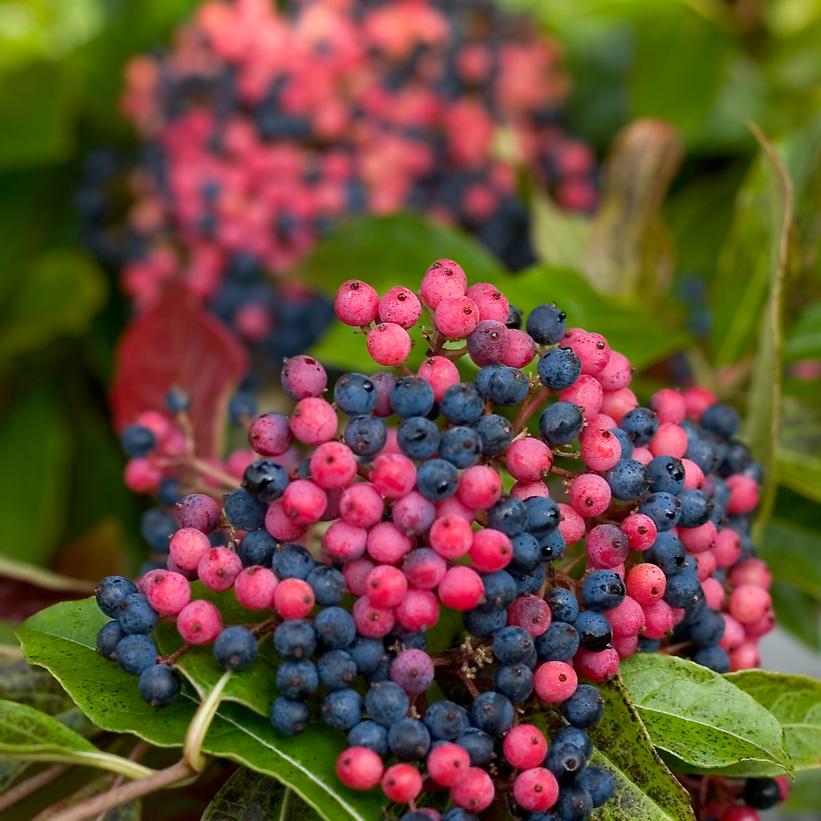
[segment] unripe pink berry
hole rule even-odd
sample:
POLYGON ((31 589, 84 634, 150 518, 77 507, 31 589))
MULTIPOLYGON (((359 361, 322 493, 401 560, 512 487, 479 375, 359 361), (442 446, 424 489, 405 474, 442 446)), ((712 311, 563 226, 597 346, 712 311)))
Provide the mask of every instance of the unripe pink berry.
POLYGON ((205 600, 192 600, 177 614, 176 627, 181 637, 186 643, 194 645, 206 644, 215 640, 222 630, 222 620, 220 612, 214 604, 205 600))
POLYGON ((734 618, 744 625, 749 624, 761 618, 772 607, 769 593, 764 588, 754 584, 746 583, 735 588, 730 595, 729 604, 729 611, 734 618))
POLYGON ((523 809, 529 812, 544 812, 555 805, 559 792, 559 786, 554 774, 544 767, 534 767, 521 772, 513 783, 513 797, 517 804, 523 809))
POLYGON ((519 724, 511 729, 504 738, 503 751, 505 759, 513 768, 524 770, 540 765, 547 755, 548 745, 543 732, 533 724, 519 724))
POLYGON ((452 297, 463 296, 467 288, 467 277, 460 265, 452 260, 446 259, 441 259, 434 262, 428 269, 422 281, 420 290, 422 299, 430 308, 435 309, 442 300, 452 297))
POLYGON ((564 503, 558 503, 560 515, 559 529, 565 540, 566 544, 570 545, 578 543, 584 536, 586 528, 585 521, 571 506, 564 503))
POLYGON ((573 384, 559 393, 559 400, 577 404, 582 408, 585 419, 590 419, 599 413, 602 407, 603 395, 602 387, 595 377, 583 373, 573 384))
POLYGON ((524 368, 531 363, 536 353, 535 343, 530 335, 523 331, 516 329, 509 329, 507 350, 500 361, 502 364, 519 369, 524 368))
POLYGON ((631 457, 633 460, 637 461, 646 466, 653 460, 653 456, 647 448, 643 447, 635 447, 631 457))
POLYGON ((519 626, 525 630, 532 636, 538 636, 547 631, 550 626, 552 617, 550 609, 546 601, 539 596, 527 594, 516 598, 507 611, 507 625, 519 626))
POLYGON ((510 539, 502 532, 489 528, 485 528, 474 533, 472 545, 469 554, 474 568, 482 572, 494 572, 502 569, 510 563, 513 551, 510 539))
POLYGON ((529 498, 537 497, 548 498, 550 497, 549 489, 543 481, 535 481, 531 482, 516 482, 511 489, 510 494, 516 498, 523 501, 529 498))
POLYGON ((225 547, 214 547, 204 554, 197 566, 198 579, 209 589, 220 592, 230 589, 242 569, 241 561, 235 552, 225 547))
POLYGON ((434 590, 442 579, 447 569, 447 564, 443 558, 433 550, 429 548, 417 548, 408 553, 403 562, 402 570, 411 586, 418 589, 434 590))
POLYGON ((604 390, 609 391, 618 390, 628 386, 632 377, 632 367, 626 356, 619 352, 612 350, 606 365, 595 375, 604 390))
POLYGON ((566 347, 570 347, 577 355, 581 361, 583 374, 596 375, 606 366, 611 355, 611 351, 606 339, 601 334, 585 331, 581 329, 575 328, 569 330, 562 343, 566 347))
POLYGON ((391 522, 380 522, 372 527, 368 534, 367 541, 367 553, 378 562, 388 564, 394 564, 398 562, 411 550, 412 544, 410 539, 391 522))
POLYGON ((756 668, 760 666, 761 660, 760 654, 756 641, 744 641, 734 650, 729 653, 731 671, 756 668))
POLYGON ((702 469, 694 462, 683 457, 682 463, 685 473, 684 487, 690 489, 701 489, 704 485, 705 478, 702 469))
POLYGON ((191 527, 184 527, 174 533, 170 540, 169 547, 170 555, 177 567, 184 570, 195 570, 203 556, 207 554, 211 547, 210 540, 206 534, 191 527))
POLYGON ((745 631, 743 626, 729 614, 723 612, 722 616, 725 626, 724 633, 718 645, 729 652, 738 648, 745 641, 745 631))
POLYGON ((345 324, 353 326, 366 326, 377 318, 379 309, 379 298, 377 292, 369 285, 359 280, 348 280, 340 286, 334 300, 334 309, 339 320, 345 324))
POLYGON ((281 380, 284 390, 293 398, 297 400, 308 397, 320 397, 327 386, 327 373, 321 363, 308 355, 298 355, 284 360, 281 375, 281 380))
POLYGON ((613 637, 625 637, 641 633, 645 624, 645 616, 641 604, 627 594, 620 604, 604 613, 611 625, 613 637))
POLYGON ((713 405, 718 401, 716 395, 711 391, 705 388, 699 387, 692 387, 683 392, 682 397, 685 403, 686 411, 688 417, 696 421, 700 420, 702 413, 709 407, 713 405))
POLYGON ((745 633, 747 638, 760 638, 772 631, 775 625, 775 615, 772 610, 768 610, 760 618, 755 621, 745 625, 745 633))
POLYGON ((415 800, 421 794, 423 783, 422 778, 418 770, 409 763, 400 763, 387 768, 381 780, 382 790, 388 800, 396 803, 405 804, 415 800))
POLYGON ((447 339, 464 339, 475 330, 480 320, 479 308, 473 300, 466 296, 457 296, 442 300, 436 307, 434 315, 434 323, 438 332, 447 339))
POLYGON ((460 517, 452 515, 436 519, 431 528, 429 536, 431 547, 440 555, 447 559, 455 559, 464 555, 469 551, 473 541, 473 530, 469 523, 460 517))
POLYGON ((463 504, 472 510, 483 509, 488 509, 500 499, 502 492, 502 483, 498 472, 491 467, 482 465, 475 465, 465 470, 461 475, 456 495, 463 504))
POLYGON ((416 294, 404 286, 396 286, 388 291, 379 302, 379 318, 381 322, 394 323, 406 329, 413 327, 417 322, 421 314, 421 304, 416 294))
POLYGON ((229 473, 241 480, 246 469, 257 457, 255 453, 249 449, 240 449, 232 452, 226 461, 226 467, 229 473))
POLYGON ((357 462, 355 456, 348 446, 340 442, 326 442, 318 446, 310 458, 310 470, 313 481, 321 488, 328 490, 346 488, 354 479, 357 472, 357 462))
POLYGON ((311 480, 299 479, 291 482, 283 493, 282 500, 283 511, 290 520, 296 524, 305 527, 320 520, 327 506, 327 494, 311 480))
POLYGON ((273 597, 278 581, 272 570, 261 566, 252 566, 243 569, 237 577, 234 586, 234 592, 238 602, 242 606, 251 610, 265 610, 273 607, 273 597))
POLYGON ((602 398, 600 412, 605 413, 619 423, 626 413, 639 407, 639 403, 633 391, 626 387, 613 391, 605 391, 602 398))
POLYGON ((369 482, 359 482, 345 489, 341 494, 339 507, 341 517, 348 523, 359 527, 368 528, 381 521, 384 510, 384 503, 381 496, 369 482))
POLYGON ((431 356, 419 366, 418 375, 429 384, 433 392, 434 400, 440 402, 448 388, 460 381, 459 371, 453 361, 443 356, 431 356))
POLYGON ((510 445, 505 454, 506 466, 509 472, 515 479, 526 482, 540 481, 551 469, 553 462, 552 452, 548 446, 538 438, 527 436, 516 440, 510 445))
POLYGON ((478 767, 470 767, 452 786, 450 795, 454 804, 473 813, 483 812, 492 803, 495 796, 495 788, 492 780, 486 771, 478 767))
POLYGON ((509 332, 506 326, 501 322, 493 320, 482 320, 467 338, 468 353, 475 364, 481 367, 487 365, 499 363, 506 354, 509 343, 509 332))
POLYGON ((464 611, 472 609, 478 605, 484 597, 484 586, 481 576, 472 569, 463 565, 455 565, 447 570, 438 586, 438 596, 443 605, 457 611, 464 611))
POLYGON ((430 591, 409 589, 403 600, 395 609, 395 616, 400 625, 406 629, 415 632, 427 630, 437 623, 439 616, 439 604, 435 596, 430 591))
POLYGON ((691 553, 696 554, 702 553, 709 550, 714 546, 717 532, 714 523, 709 521, 704 524, 693 528, 678 527, 678 536, 685 549, 691 553))
POLYGON ((759 502, 759 487, 757 482, 751 477, 741 474, 736 474, 726 478, 726 484, 730 491, 730 496, 727 506, 727 512, 734 515, 744 515, 753 511, 759 502))
POLYGON ((431 780, 439 786, 450 787, 470 768, 470 757, 465 749, 454 743, 444 743, 431 750, 427 759, 427 770, 431 780))
POLYGON ((572 482, 568 491, 568 498, 571 505, 576 512, 584 518, 592 518, 603 514, 611 502, 611 493, 609 485, 604 478, 594 474, 580 474, 572 482))
POLYGON ((739 559, 741 552, 741 537, 736 532, 729 528, 723 528, 718 530, 715 539, 715 545, 712 550, 718 568, 727 568, 733 566, 739 559))
POLYGON ((601 524, 593 527, 588 533, 586 543, 586 550, 591 568, 610 569, 623 563, 630 551, 627 537, 618 526, 607 524, 601 524))
POLYGON ((322 544, 328 554, 334 558, 347 562, 360 558, 364 553, 366 548, 367 530, 363 528, 354 526, 342 520, 338 520, 332 523, 322 538, 322 544))
POLYGON ((391 519, 398 529, 407 535, 421 535, 429 530, 436 517, 436 509, 433 503, 428 500, 416 491, 413 491, 395 502, 391 510, 391 519))
POLYGON ((644 606, 645 622, 645 636, 650 639, 662 639, 673 628, 674 618, 672 610, 664 600, 660 600, 649 606, 644 606))
POLYGON ((614 638, 612 644, 618 655, 620 660, 624 660, 630 657, 637 651, 638 645, 638 635, 629 636, 614 638))
POLYGON ((150 493, 154 491, 163 478, 162 470, 154 465, 150 459, 139 457, 129 459, 124 472, 124 482, 129 489, 136 493, 150 493))
POLYGON ((710 609, 720 610, 724 601, 724 589, 722 584, 715 578, 705 578, 702 582, 702 586, 705 598, 705 602, 710 609))
POLYGON ((396 453, 378 455, 375 460, 371 472, 371 481, 377 492, 387 499, 398 499, 406 495, 415 488, 416 478, 416 468, 413 462, 403 454, 396 453))
POLYGON ((155 569, 146 574, 141 581, 140 586, 152 608, 160 615, 176 615, 188 604, 191 598, 191 589, 188 579, 180 573, 161 569, 155 569))
POLYGON ((408 581, 403 572, 397 568, 390 565, 376 565, 368 574, 365 581, 365 591, 370 602, 378 607, 393 608, 401 602, 408 590, 408 581))
POLYGON ((738 564, 732 568, 729 578, 731 584, 737 586, 744 584, 753 584, 769 590, 772 583, 772 575, 766 563, 760 559, 754 558, 750 558, 738 564))
POLYGON ((620 661, 618 653, 612 646, 601 651, 592 651, 580 649, 574 659, 574 665, 580 675, 595 682, 601 682, 614 677, 618 674, 620 661))
POLYGON ((180 528, 194 528, 205 533, 211 533, 220 523, 222 512, 221 506, 209 495, 202 493, 195 493, 185 496, 175 507, 175 520, 180 528))
POLYGON ((578 681, 576 672, 570 664, 560 661, 547 661, 537 667, 534 674, 534 690, 536 694, 542 701, 552 704, 559 704, 568 699, 576 690, 578 681))
POLYGON ((382 759, 373 751, 364 747, 351 747, 341 752, 337 759, 336 766, 337 777, 344 785, 352 789, 361 790, 371 789, 381 782, 383 775, 383 766, 382 759))
POLYGON ((476 283, 468 288, 466 294, 478 307, 481 320, 492 320, 503 323, 507 322, 509 311, 509 303, 505 296, 493 285, 489 283, 476 283))
POLYGON ((346 562, 343 567, 343 574, 348 591, 354 596, 361 597, 365 595, 366 591, 366 580, 369 573, 376 565, 369 557, 362 557, 346 562))
POLYGON ((338 421, 336 413, 331 405, 323 399, 314 397, 308 397, 299 401, 294 408, 290 418, 290 427, 293 434, 300 442, 309 445, 317 445, 332 440, 337 433, 338 421))
POLYGON ((274 608, 284 619, 288 620, 305 618, 311 611, 315 604, 315 597, 312 589, 308 583, 300 579, 291 578, 282 580, 275 587, 273 597, 274 608))
POLYGON ((256 418, 248 428, 248 441, 251 448, 257 453, 264 456, 277 456, 283 454, 290 446, 292 438, 288 417, 278 413, 267 413, 256 418))
POLYGON ((714 574, 717 566, 715 558, 711 550, 707 550, 698 554, 688 553, 688 555, 695 564, 698 578, 702 583, 714 574))
POLYGON ((372 359, 380 365, 397 367, 406 361, 411 351, 412 341, 406 330, 396 323, 380 323, 368 333, 366 343, 368 352, 372 359))
POLYGON ((657 536, 657 529, 655 524, 649 516, 639 513, 634 513, 625 518, 620 527, 627 537, 630 549, 637 551, 643 551, 649 549, 655 541, 657 536))
POLYGON ((581 443, 581 454, 586 466, 591 470, 599 472, 609 470, 621 459, 621 446, 617 438, 608 430, 594 430, 585 435, 581 443))
POLYGON ((395 624, 395 618, 393 610, 379 607, 371 603, 367 597, 363 596, 354 603, 352 612, 358 633, 364 637, 373 638, 380 638, 388 634, 393 628, 395 624))
POLYGON ((685 418, 686 412, 686 403, 684 398, 680 392, 673 389, 666 388, 658 391, 652 396, 650 403, 650 408, 657 413, 660 424, 669 423, 679 423, 685 418))
POLYGON ((657 432, 648 444, 648 448, 654 456, 667 455, 676 458, 682 458, 686 452, 688 446, 686 433, 678 424, 669 422, 660 424, 657 432))

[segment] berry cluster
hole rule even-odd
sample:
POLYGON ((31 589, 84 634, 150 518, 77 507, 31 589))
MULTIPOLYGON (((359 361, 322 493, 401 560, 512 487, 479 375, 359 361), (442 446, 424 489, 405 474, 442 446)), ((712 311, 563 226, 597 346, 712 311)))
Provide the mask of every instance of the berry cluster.
MULTIPOLYGON (((737 413, 703 389, 661 390, 642 408, 631 390, 631 364, 598 333, 567 326, 566 314, 553 303, 537 306, 526 318, 490 283, 469 285, 464 270, 453 260, 439 260, 428 268, 418 293, 400 285, 381 296, 363 280, 342 284, 333 302, 339 320, 358 329, 374 362, 401 372, 347 373, 337 379, 327 400, 328 376, 319 362, 302 355, 285 362, 282 387, 296 402, 291 414, 265 413, 249 422, 249 451, 236 451, 224 464, 197 459, 184 449, 186 395, 172 390, 167 405, 177 418, 146 414, 123 434, 130 486, 195 490, 198 482, 230 489, 220 504, 207 492, 188 493, 176 505, 174 520, 157 511, 152 539, 168 541, 167 567, 150 570, 135 587, 119 577, 103 581, 98 596, 102 610, 115 619, 100 633, 100 651, 140 677, 141 692, 155 705, 174 696, 173 672, 147 636, 159 618, 175 620, 184 647, 213 642, 216 661, 235 670, 252 663, 259 640, 270 632, 280 663, 271 720, 278 733, 297 734, 315 717, 348 735, 336 770, 342 782, 355 790, 381 787, 388 801, 411 806, 403 821, 440 817, 417 804, 424 791, 447 788, 453 806, 442 821, 466 821, 501 800, 516 817, 581 821, 609 798, 614 785, 608 772, 592 764, 589 730, 602 716, 604 702, 595 685, 617 674, 620 662, 638 650, 678 652, 719 671, 757 665, 756 641, 772 627, 768 569, 754 554, 748 533, 758 501, 760 470, 736 435, 737 413), (215 604, 192 596, 193 579, 215 592, 232 591, 240 605, 265 615, 257 625, 225 626, 215 604), (407 368, 412 328, 423 320, 428 356, 415 374, 407 368), (462 630, 449 631, 448 613, 461 614, 462 630)), ((254 413, 249 405, 232 409, 240 420, 254 413)))

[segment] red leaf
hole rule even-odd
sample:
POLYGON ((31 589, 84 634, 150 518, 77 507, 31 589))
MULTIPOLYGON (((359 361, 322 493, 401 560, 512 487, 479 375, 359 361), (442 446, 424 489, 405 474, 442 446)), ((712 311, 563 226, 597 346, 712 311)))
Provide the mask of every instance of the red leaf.
POLYGON ((111 401, 115 427, 119 430, 131 423, 140 412, 148 410, 165 411, 165 395, 171 387, 177 386, 188 391, 191 397, 191 414, 198 456, 217 456, 225 421, 226 405, 230 395, 247 372, 249 365, 247 352, 224 325, 204 309, 197 298, 182 286, 174 284, 166 288, 157 304, 136 319, 121 336, 117 347, 111 401))

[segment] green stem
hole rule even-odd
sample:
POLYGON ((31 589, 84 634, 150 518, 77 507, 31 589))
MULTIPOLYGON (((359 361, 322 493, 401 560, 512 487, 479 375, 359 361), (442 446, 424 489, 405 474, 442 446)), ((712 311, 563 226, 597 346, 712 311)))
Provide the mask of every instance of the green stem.
POLYGON ((207 697, 199 706, 187 730, 183 748, 183 757, 185 761, 195 772, 200 772, 204 769, 206 762, 202 747, 206 734, 221 701, 223 692, 233 673, 229 670, 224 673, 207 697))

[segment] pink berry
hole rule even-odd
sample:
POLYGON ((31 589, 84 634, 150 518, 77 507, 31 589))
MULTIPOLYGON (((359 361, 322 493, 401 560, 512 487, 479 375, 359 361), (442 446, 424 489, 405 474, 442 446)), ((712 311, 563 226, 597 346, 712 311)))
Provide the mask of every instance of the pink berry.
POLYGON ((559 661, 547 661, 537 667, 534 674, 534 690, 536 694, 542 701, 553 704, 559 704, 568 699, 576 690, 578 681, 576 673, 572 666, 565 662, 559 661))
POLYGON ((148 458, 137 457, 129 460, 124 471, 124 482, 129 489, 136 493, 151 493, 156 489, 163 477, 162 470, 155 466, 148 458))
POLYGON ((510 539, 502 532, 489 528, 485 528, 474 533, 472 545, 469 553, 473 566, 481 572, 494 572, 502 569, 510 563, 513 551, 510 539))
POLYGON ((761 660, 760 654, 756 642, 744 641, 734 650, 729 653, 731 671, 756 668, 760 666, 761 660))
POLYGON ((439 786, 450 787, 470 768, 470 759, 466 750, 457 744, 445 742, 431 750, 427 759, 427 770, 431 780, 439 786))
POLYGON ((683 457, 682 463, 685 473, 684 487, 690 489, 701 489, 704 485, 705 478, 702 469, 694 462, 683 457))
POLYGON ((273 607, 273 597, 278 581, 272 570, 261 566, 251 566, 242 570, 237 577, 234 586, 234 592, 238 602, 242 606, 251 610, 264 610, 273 607))
POLYGON ((286 620, 305 618, 314 607, 315 599, 313 591, 308 583, 300 579, 291 578, 280 581, 275 588, 273 602, 275 610, 286 620))
POLYGON ((455 565, 446 571, 438 587, 438 595, 441 603, 452 610, 463 611, 472 609, 478 605, 484 597, 484 586, 481 576, 472 569, 463 565, 455 565))
POLYGON ((718 645, 729 652, 736 649, 745 641, 745 632, 744 628, 738 621, 728 614, 724 613, 722 616, 725 626, 724 633, 718 645))
POLYGON ((553 454, 549 447, 542 441, 534 437, 527 436, 516 440, 510 445, 505 454, 506 465, 509 472, 516 480, 527 482, 540 481, 551 470, 553 463, 553 454))
POLYGON ((726 484, 730 491, 730 496, 727 506, 727 512, 734 515, 744 515, 753 511, 759 502, 759 487, 757 482, 751 477, 741 474, 731 475, 726 480, 726 484))
POLYGON ((674 626, 674 616, 671 608, 664 600, 660 600, 649 606, 644 606, 645 622, 645 636, 650 639, 663 639, 674 626))
POLYGON ((300 525, 294 522, 285 512, 282 504, 282 500, 277 500, 269 505, 266 513, 265 522, 265 527, 269 534, 279 541, 293 541, 299 539, 304 533, 304 528, 300 525))
POLYGON ((371 789, 381 782, 383 775, 383 763, 378 754, 367 748, 363 747, 351 747, 341 752, 337 759, 336 766, 337 777, 344 785, 352 789, 361 790, 371 789))
POLYGON ((339 442, 324 442, 317 447, 310 458, 310 466, 311 476, 316 485, 325 490, 339 489, 347 487, 353 480, 357 472, 357 462, 353 453, 347 445, 339 442))
POLYGON ((718 611, 722 607, 724 600, 724 589, 722 584, 715 578, 706 578, 702 580, 702 586, 707 606, 718 611))
POLYGON ((611 625, 612 633, 615 638, 621 638, 641 633, 645 624, 645 616, 641 604, 627 594, 620 604, 604 613, 611 625))
POLYGON ((493 285, 488 283, 476 283, 468 288, 466 294, 478 307, 481 320, 492 320, 503 323, 507 322, 509 311, 509 303, 505 296, 493 285))
POLYGON ((454 784, 451 788, 451 799, 456 805, 473 813, 480 813, 489 807, 495 796, 495 788, 492 780, 486 771, 478 767, 470 767, 454 784))
POLYGON ((363 482, 351 485, 342 492, 339 505, 341 517, 350 524, 360 527, 368 528, 381 521, 384 510, 384 503, 382 498, 370 483, 363 482))
POLYGON ((446 259, 440 259, 433 263, 428 269, 422 281, 420 291, 422 299, 430 308, 435 309, 441 301, 445 299, 464 295, 467 287, 467 277, 460 265, 452 260, 446 259))
POLYGON ((403 572, 397 568, 390 565, 378 565, 369 572, 365 581, 365 590, 370 602, 378 607, 389 608, 395 607, 401 602, 408 590, 408 581, 403 572))
POLYGON ((612 350, 606 365, 595 375, 604 390, 609 391, 618 390, 628 386, 632 377, 632 368, 630 363, 626 356, 619 352, 612 350))
POLYGON ((601 682, 614 677, 618 674, 620 661, 618 653, 612 646, 601 651, 592 651, 581 649, 574 658, 574 665, 580 675, 595 682, 601 682))
POLYGON ((718 568, 727 568, 733 566, 739 559, 741 552, 741 537, 734 531, 729 528, 723 528, 718 530, 715 539, 715 545, 712 551, 718 568))
POLYGON ((587 535, 586 546, 590 567, 602 569, 614 568, 623 563, 629 553, 629 545, 627 536, 616 525, 602 524, 593 527, 587 535))
POLYGON ((581 362, 583 374, 596 375, 607 365, 611 354, 610 348, 605 338, 599 334, 585 331, 581 329, 570 329, 563 341, 564 346, 571 348, 578 356, 581 362))
POLYGON ((402 570, 411 586, 418 589, 432 590, 436 588, 444 576, 447 569, 447 565, 444 559, 431 548, 418 548, 408 553, 402 565, 402 570))
POLYGON ((317 485, 313 481, 306 479, 299 479, 291 482, 286 489, 282 497, 283 510, 290 520, 299 525, 305 527, 320 520, 327 506, 327 494, 317 485))
POLYGON ((390 403, 390 394, 396 383, 396 379, 392 374, 385 372, 379 372, 370 377, 371 381, 375 388, 377 396, 377 399, 373 414, 378 417, 382 418, 392 415, 392 409, 390 403))
POLYGON ((550 498, 549 489, 543 481, 535 481, 533 482, 517 482, 511 489, 510 494, 516 498, 523 500, 530 498, 537 497, 550 498))
POLYGON ((605 391, 603 395, 600 411, 613 418, 617 423, 621 421, 625 414, 639 406, 638 400, 632 390, 626 387, 613 391, 605 391))
POLYGON ((435 520, 430 530, 429 538, 432 548, 440 555, 446 559, 455 559, 464 555, 469 551, 473 541, 473 530, 470 524, 461 517, 454 515, 439 518, 435 520))
POLYGON ((527 631, 532 636, 538 636, 547 631, 551 623, 551 611, 546 601, 538 596, 528 594, 516 598, 507 611, 507 624, 520 627, 527 631))
POLYGON ((746 583, 735 588, 730 595, 729 604, 729 611, 736 620, 745 625, 757 621, 771 608, 771 599, 769 594, 764 588, 754 584, 746 583))
POLYGON ((499 500, 502 494, 502 483, 499 474, 492 467, 481 465, 475 465, 465 470, 461 475, 456 495, 463 504, 472 510, 483 509, 488 509, 499 500))
POLYGON ((380 638, 388 634, 393 628, 395 624, 395 618, 393 610, 386 608, 379 607, 371 603, 367 597, 363 596, 354 603, 352 612, 358 633, 363 636, 370 638, 380 638))
POLYGON ((585 419, 591 419, 602 409, 603 391, 600 384, 594 377, 583 373, 573 384, 559 393, 559 400, 577 404, 582 408, 585 419))
POLYGON ((457 296, 442 300, 436 307, 434 315, 434 323, 438 332, 447 339, 464 339, 475 330, 480 320, 479 308, 473 300, 466 296, 457 296))
POLYGON ((637 651, 638 645, 638 635, 629 636, 614 638, 612 644, 618 655, 620 660, 624 660, 630 657, 637 651))
POLYGON ((406 330, 396 323, 380 323, 368 333, 366 343, 368 352, 372 359, 380 365, 397 367, 406 361, 411 351, 412 341, 406 330))
POLYGON ((519 724, 511 729, 504 738, 503 747, 504 757, 513 768, 524 770, 540 765, 545 759, 548 748, 547 742, 543 733, 539 728, 531 724, 519 724))
POLYGON ((345 324, 353 326, 365 326, 377 319, 379 308, 379 298, 377 292, 369 285, 359 280, 348 280, 340 286, 334 300, 334 309, 339 320, 345 324))
POLYGON ((434 401, 440 402, 448 388, 460 381, 460 374, 453 361, 443 356, 433 356, 423 361, 418 370, 418 375, 429 384, 433 391, 434 401))
POLYGON ((678 535, 680 540, 687 551, 694 554, 702 553, 714 546, 717 533, 715 525, 710 520, 704 524, 693 528, 678 527, 678 535))
POLYGON ((649 516, 639 513, 634 513, 625 518, 620 527, 627 537, 629 546, 631 550, 642 551, 649 549, 655 541, 657 536, 657 529, 655 524, 649 516))
POLYGON ((611 502, 611 493, 609 485, 603 477, 593 474, 580 474, 572 481, 568 493, 569 502, 575 511, 584 518, 592 518, 603 514, 611 502))
POLYGON ((210 495, 200 493, 186 495, 176 506, 175 513, 175 519, 179 528, 193 528, 204 533, 209 533, 216 529, 220 522, 222 514, 221 506, 210 495))
POLYGON ((220 612, 214 604, 205 600, 192 600, 177 614, 176 627, 181 637, 186 643, 194 645, 206 644, 215 640, 222 630, 222 620, 220 612))
POLYGON ((666 589, 666 576, 660 567, 650 563, 645 563, 634 566, 627 575, 626 585, 629 598, 644 607, 648 607, 661 600, 666 589))
POLYGON ((195 570, 203 556, 211 549, 211 544, 207 535, 199 530, 192 527, 184 527, 174 533, 170 540, 169 547, 170 555, 177 567, 184 570, 195 570))
POLYGON ((309 356, 299 355, 284 360, 281 375, 281 381, 283 388, 289 396, 297 400, 308 397, 319 397, 325 390, 327 383, 327 373, 321 363, 309 356))
POLYGON ((298 402, 291 413, 290 427, 293 434, 301 443, 309 445, 317 445, 332 440, 337 433, 338 421, 336 413, 331 405, 323 399, 314 397, 307 397, 298 402))
POLYGON ((367 537, 367 530, 350 524, 341 519, 332 523, 322 538, 323 546, 329 555, 336 559, 348 562, 360 558, 365 553, 367 537))
POLYGON ((188 604, 191 598, 191 590, 188 578, 177 572, 158 569, 146 574, 141 581, 140 586, 152 608, 160 615, 176 615, 188 604))
POLYGON ((632 454, 632 459, 646 466, 652 461, 653 455, 646 447, 635 447, 632 454))
POLYGON ((209 589, 220 592, 230 589, 233 585, 236 578, 242 570, 242 563, 234 551, 224 547, 216 547, 210 549, 200 560, 197 567, 198 578, 209 589))
POLYGON ((582 458, 589 469, 595 471, 606 471, 613 467, 621 457, 621 446, 617 438, 608 430, 595 430, 584 436, 581 445, 582 458))
POLYGON ((732 568, 729 579, 731 584, 737 586, 743 584, 753 584, 769 590, 772 583, 772 575, 766 563, 760 559, 752 558, 744 561, 732 568))
POLYGON ((409 538, 390 522, 380 522, 372 527, 368 534, 367 541, 367 552, 375 561, 387 564, 394 564, 398 562, 411 550, 412 544, 409 538))
POLYGON ((692 387, 683 392, 682 397, 685 403, 687 416, 697 421, 699 420, 703 412, 718 401, 716 395, 711 391, 705 388, 697 387, 692 387))
POLYGON ((376 456, 370 478, 373 485, 379 494, 388 499, 398 499, 406 495, 415 488, 416 478, 416 468, 413 462, 407 457, 400 453, 390 453, 376 456))
POLYGON ((416 491, 413 491, 395 502, 391 510, 391 518, 396 527, 407 535, 421 535, 429 530, 436 517, 436 509, 433 503, 428 500, 416 491))
POLYGON ((283 454, 291 444, 292 438, 288 417, 278 413, 267 413, 256 418, 248 428, 248 441, 251 448, 257 453, 264 456, 277 456, 283 454))
POLYGON ((555 805, 559 792, 559 786, 554 774, 544 767, 534 767, 520 773, 513 784, 513 797, 517 804, 523 809, 529 812, 544 812, 555 805))
POLYGON ((417 769, 408 763, 399 763, 387 768, 381 780, 382 789, 387 799, 393 802, 404 804, 415 800, 421 792, 423 784, 421 775, 417 769))
POLYGON ((417 322, 421 314, 422 307, 419 299, 414 292, 403 286, 396 286, 388 291, 379 302, 379 318, 381 322, 394 323, 406 329, 413 327, 417 322))
POLYGON ((759 638, 767 634, 772 631, 775 625, 775 614, 770 609, 759 619, 745 625, 746 638, 759 638))
POLYGON ((679 391, 673 389, 665 388, 656 392, 651 399, 650 403, 650 407, 657 413, 660 424, 669 423, 679 423, 685 418, 686 412, 686 406, 685 399, 679 391))
POLYGON ((434 667, 433 660, 424 650, 410 648, 401 651, 391 663, 390 668, 390 679, 397 684, 410 695, 418 695, 426 691, 434 679, 434 667))
POLYGON ((516 329, 509 329, 507 349, 500 362, 505 365, 516 368, 524 368, 531 363, 535 356, 536 352, 536 348, 535 343, 530 335, 523 331, 516 329))
POLYGON ((406 629, 413 632, 423 631, 432 627, 437 623, 439 616, 439 604, 436 598, 430 591, 409 589, 404 599, 395 609, 395 616, 400 625, 406 629))
POLYGON ((677 423, 661 423, 657 432, 653 437, 647 447, 654 456, 667 455, 677 458, 682 458, 686 452, 688 446, 686 433, 677 423))
POLYGON ((584 519, 569 505, 562 503, 558 503, 560 518, 559 529, 567 545, 577 544, 584 536, 586 527, 584 519))
POLYGON ((467 338, 468 353, 476 365, 482 366, 499 363, 506 354, 509 343, 509 331, 504 323, 493 320, 481 320, 476 328, 467 338))
POLYGON ((343 574, 348 591, 354 596, 361 597, 365 595, 366 591, 366 581, 368 573, 376 566, 374 562, 367 557, 362 557, 346 562, 343 567, 343 574))

